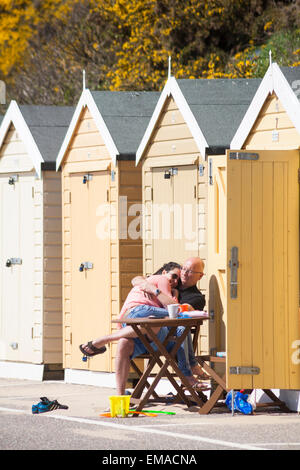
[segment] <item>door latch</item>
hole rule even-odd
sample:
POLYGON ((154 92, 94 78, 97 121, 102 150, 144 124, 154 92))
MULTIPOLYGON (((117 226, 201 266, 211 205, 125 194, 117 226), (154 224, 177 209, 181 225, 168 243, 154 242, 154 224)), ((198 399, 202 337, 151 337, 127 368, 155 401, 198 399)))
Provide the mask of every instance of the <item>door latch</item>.
POLYGON ((14 185, 18 180, 18 175, 12 175, 14 176, 10 176, 8 182, 9 185, 14 185))
POLYGON ((21 265, 22 263, 22 259, 20 258, 11 258, 7 259, 6 263, 6 267, 10 267, 12 265, 21 265))
POLYGON ((260 373, 260 369, 259 367, 251 366, 252 367, 244 366, 238 366, 234 367, 230 367, 229 369, 229 373, 233 375, 257 375, 260 373))
POLYGON ((83 177, 83 184, 85 184, 89 181, 91 181, 93 177, 91 177, 93 176, 89 174, 85 174, 83 177))
POLYGON ((230 286, 230 295, 232 299, 238 298, 237 297, 237 270, 239 266, 238 255, 238 247, 232 247, 231 250, 231 258, 229 261, 229 268, 231 269, 230 286))
POLYGON ((172 168, 174 167, 170 168, 166 170, 165 169, 164 175, 164 179, 170 179, 172 175, 173 176, 174 176, 178 174, 178 168, 172 168))
POLYGON ((83 262, 85 263, 81 263, 79 269, 80 272, 83 272, 85 270, 94 268, 93 267, 93 263, 89 262, 83 262))

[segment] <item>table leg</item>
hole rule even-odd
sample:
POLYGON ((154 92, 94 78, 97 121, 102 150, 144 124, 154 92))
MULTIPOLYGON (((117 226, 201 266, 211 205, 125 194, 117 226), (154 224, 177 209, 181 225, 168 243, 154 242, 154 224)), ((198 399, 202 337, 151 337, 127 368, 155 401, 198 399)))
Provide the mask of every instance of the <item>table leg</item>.
MULTIPOLYGON (((168 364, 164 364, 160 358, 159 353, 159 346, 162 346, 163 343, 154 343, 158 346, 158 351, 155 351, 136 325, 132 325, 132 327, 138 336, 153 358, 147 368, 134 390, 132 395, 132 399, 140 398, 141 395, 146 386, 145 383, 147 380, 151 371, 156 363, 160 366, 160 370, 153 382, 147 391, 145 395, 141 400, 136 411, 140 411, 144 405, 148 400, 153 393, 156 386, 160 379, 163 375, 165 373, 171 383, 180 395, 182 399, 188 404, 188 402, 184 394, 180 389, 177 383, 173 377, 169 374, 167 370, 168 364)), ((174 328, 172 332, 172 328, 169 333, 164 342, 166 344, 176 328, 174 328)), ((146 329, 147 333, 152 340, 152 332, 151 329, 146 329)), ((153 332, 153 336, 157 339, 156 334, 155 336, 153 332)))
MULTIPOLYGON (((181 336, 178 336, 174 346, 170 354, 162 343, 159 342, 157 336, 152 332, 151 328, 147 328, 148 325, 144 325, 148 335, 156 345, 159 350, 169 363, 168 365, 172 367, 174 371, 180 379, 181 381, 189 392, 193 399, 199 406, 203 406, 203 401, 198 394, 192 387, 186 378, 180 370, 176 362, 175 358, 177 351, 182 343, 185 339, 188 333, 189 329, 185 327, 185 330, 181 336)), ((175 387, 179 394, 182 395, 182 390, 178 384, 176 383, 177 386, 175 387)))

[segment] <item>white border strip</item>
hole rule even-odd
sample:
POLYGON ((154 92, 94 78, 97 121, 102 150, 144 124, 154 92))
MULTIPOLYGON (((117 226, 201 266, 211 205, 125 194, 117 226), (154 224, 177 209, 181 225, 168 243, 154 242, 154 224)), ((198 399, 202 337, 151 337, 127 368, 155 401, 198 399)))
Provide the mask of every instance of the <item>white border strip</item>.
MULTIPOLYGON (((81 424, 86 424, 117 429, 131 432, 136 431, 140 436, 141 432, 151 434, 161 435, 178 439, 178 438, 196 442, 200 442, 207 443, 211 445, 217 445, 231 448, 247 450, 267 450, 266 448, 258 447, 254 445, 243 444, 215 439, 197 436, 190 436, 186 434, 176 433, 155 429, 151 429, 141 426, 128 426, 120 424, 104 422, 104 421, 82 418, 70 417, 59 415, 52 415, 44 414, 45 418, 49 418, 80 423, 81 424)), ((22 410, 0 407, 0 411, 5 412, 12 412, 28 414, 30 413, 26 410, 22 410)))

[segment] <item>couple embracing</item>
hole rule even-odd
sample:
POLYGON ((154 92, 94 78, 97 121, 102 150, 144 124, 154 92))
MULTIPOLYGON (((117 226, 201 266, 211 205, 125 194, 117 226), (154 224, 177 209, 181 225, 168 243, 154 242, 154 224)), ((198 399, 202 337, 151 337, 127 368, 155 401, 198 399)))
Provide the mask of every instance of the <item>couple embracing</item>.
MULTIPOLYGON (((205 303, 205 298, 195 284, 203 277, 204 263, 198 256, 186 260, 182 266, 173 262, 167 263, 154 274, 148 278, 138 277, 134 278, 132 282, 133 286, 126 299, 118 318, 133 318, 153 316, 160 318, 168 316, 167 306, 173 303, 188 304, 188 310, 203 310, 205 303)), ((123 323, 119 330, 109 335, 103 336, 80 346, 81 351, 88 356, 104 353, 106 349, 105 345, 113 341, 118 341, 116 361, 116 382, 118 395, 124 395, 130 367, 130 360, 146 352, 145 347, 131 327, 123 323)), ((194 388, 200 390, 207 387, 200 382, 207 377, 197 362, 194 353, 190 333, 188 337, 188 349, 186 353, 182 344, 177 353, 178 367, 194 388)), ((168 327, 162 327, 157 329, 156 333, 160 341, 164 340, 168 333, 168 327)), ((177 327, 177 335, 181 335, 185 327, 177 327)), ((157 349, 153 342, 152 346, 157 349)))

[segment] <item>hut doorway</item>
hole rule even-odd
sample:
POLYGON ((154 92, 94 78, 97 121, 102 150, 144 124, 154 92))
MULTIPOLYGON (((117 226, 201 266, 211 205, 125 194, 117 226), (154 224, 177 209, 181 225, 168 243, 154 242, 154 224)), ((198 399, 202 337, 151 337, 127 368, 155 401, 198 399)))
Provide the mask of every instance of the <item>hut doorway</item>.
MULTIPOLYGON (((109 193, 109 171, 102 172, 80 173, 71 174, 71 204, 72 268, 71 272, 72 280, 72 368, 87 369, 87 364, 82 361, 82 354, 78 349, 79 344, 89 341, 100 335, 109 334, 111 326, 110 297, 106 294, 110 292, 110 258, 109 193)), ((109 371, 109 354, 104 354, 93 358, 93 370, 104 371, 109 371)))

